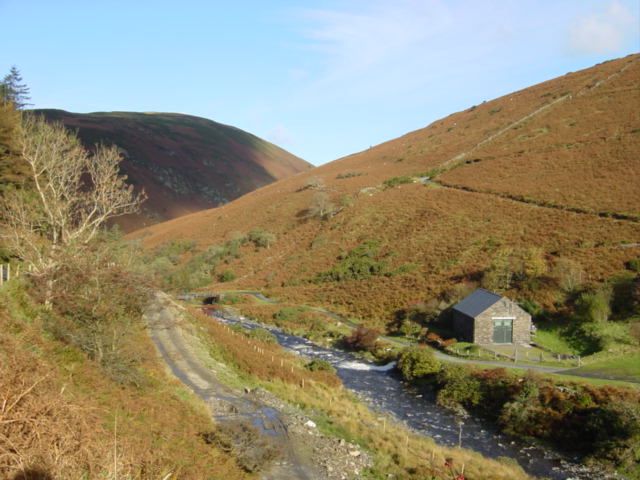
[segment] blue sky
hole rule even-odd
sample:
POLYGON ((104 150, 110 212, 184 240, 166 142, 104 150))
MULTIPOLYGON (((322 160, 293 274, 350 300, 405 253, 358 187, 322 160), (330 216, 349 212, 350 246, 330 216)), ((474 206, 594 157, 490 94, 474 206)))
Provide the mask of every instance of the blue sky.
POLYGON ((272 141, 317 165, 361 150, 419 128, 453 112, 554 77, 640 50, 640 2, 636 0, 445 0, 243 1, 76 1, 0 0, 1 41, 0 72, 6 73, 15 63, 31 88, 32 100, 36 108, 59 108, 76 112, 121 110, 181 112, 201 116, 238 127, 272 141))

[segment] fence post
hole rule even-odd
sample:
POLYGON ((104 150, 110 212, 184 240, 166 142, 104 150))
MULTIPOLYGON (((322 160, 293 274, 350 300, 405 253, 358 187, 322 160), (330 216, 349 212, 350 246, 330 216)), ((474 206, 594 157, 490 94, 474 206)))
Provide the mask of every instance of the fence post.
POLYGON ((7 283, 11 278, 11 264, 7 264, 7 271, 6 269, 7 275, 7 283))
POLYGON ((2 264, 0 264, 0 286, 2 286, 4 282, 4 265, 2 264))

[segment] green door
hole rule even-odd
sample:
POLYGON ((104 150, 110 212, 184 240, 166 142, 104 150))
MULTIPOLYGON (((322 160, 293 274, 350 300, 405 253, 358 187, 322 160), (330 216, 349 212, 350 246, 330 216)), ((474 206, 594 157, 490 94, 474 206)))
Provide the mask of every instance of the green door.
POLYGON ((493 333, 493 343, 499 344, 512 343, 513 319, 493 319, 494 326, 493 333))

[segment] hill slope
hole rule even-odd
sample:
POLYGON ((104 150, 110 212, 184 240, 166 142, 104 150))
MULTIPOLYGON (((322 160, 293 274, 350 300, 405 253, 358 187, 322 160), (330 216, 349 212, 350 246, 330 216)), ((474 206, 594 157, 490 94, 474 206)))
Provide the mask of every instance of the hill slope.
POLYGON ((245 246, 216 270, 230 269, 237 277, 232 286, 264 288, 282 299, 324 305, 378 325, 388 322, 396 311, 412 303, 446 296, 490 277, 500 259, 511 265, 528 261, 539 266, 534 278, 511 282, 502 289, 553 307, 559 280, 555 272, 566 262, 580 270, 580 281, 599 282, 624 269, 625 262, 639 255, 640 222, 640 119, 636 109, 640 98, 640 55, 633 55, 551 80, 449 116, 415 132, 250 193, 225 206, 157 225, 136 234, 151 248, 184 238, 196 240, 201 248, 222 244, 257 227, 275 234, 278 240, 267 250, 245 246))
POLYGON ((261 186, 312 168, 309 164, 277 146, 239 129, 194 116, 166 113, 105 112, 85 114, 72 113, 60 110, 35 110, 51 121, 60 121, 69 128, 78 130, 80 138, 88 148, 99 142, 120 146, 125 159, 121 167, 132 183, 145 189, 149 197, 141 215, 122 219, 118 223, 129 230, 223 204, 261 186))

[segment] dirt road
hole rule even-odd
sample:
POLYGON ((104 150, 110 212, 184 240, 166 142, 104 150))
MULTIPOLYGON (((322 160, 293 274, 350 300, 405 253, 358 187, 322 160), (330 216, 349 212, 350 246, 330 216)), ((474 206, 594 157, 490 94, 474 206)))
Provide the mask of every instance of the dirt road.
POLYGON ((207 403, 214 419, 229 432, 240 432, 242 438, 237 438, 236 450, 242 450, 241 454, 249 456, 243 460, 249 464, 256 464, 263 460, 270 465, 261 472, 261 478, 267 480, 311 480, 325 478, 310 461, 310 454, 303 445, 298 445, 291 441, 287 426, 280 412, 264 403, 250 394, 235 390, 223 384, 217 379, 215 369, 204 347, 192 331, 191 325, 185 318, 184 310, 163 293, 158 293, 145 314, 151 337, 163 359, 176 377, 207 403), (247 439, 246 430, 241 427, 248 423, 254 427, 253 432, 257 438, 247 439))

